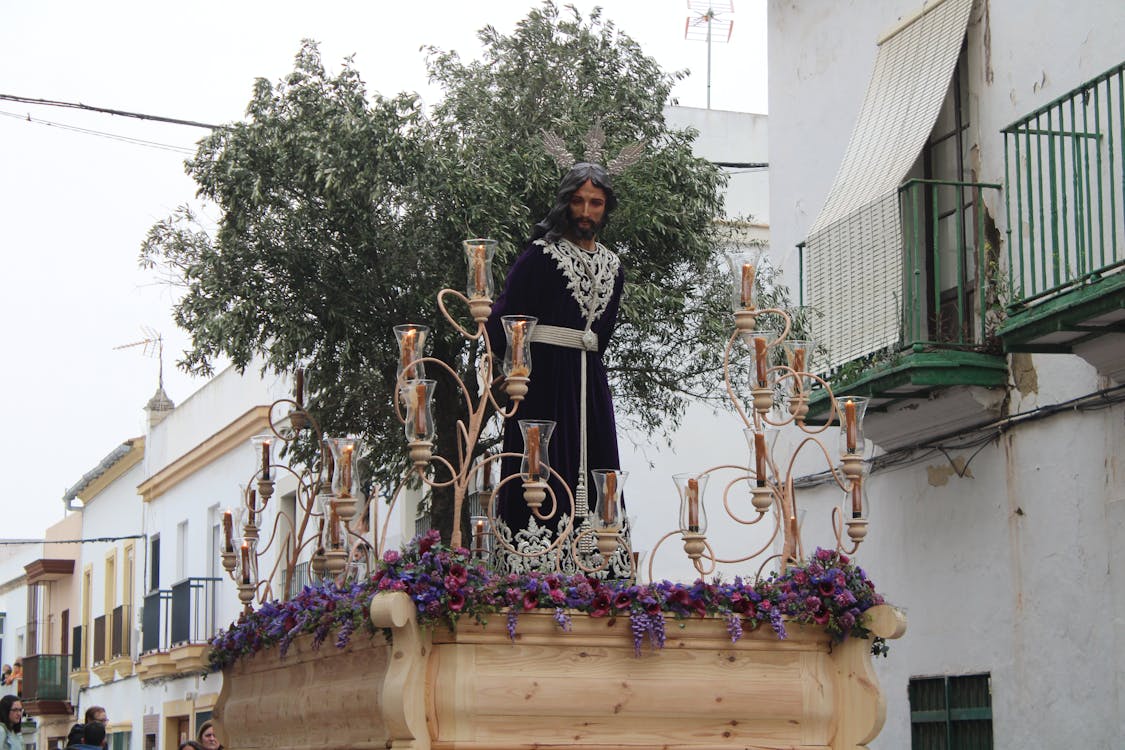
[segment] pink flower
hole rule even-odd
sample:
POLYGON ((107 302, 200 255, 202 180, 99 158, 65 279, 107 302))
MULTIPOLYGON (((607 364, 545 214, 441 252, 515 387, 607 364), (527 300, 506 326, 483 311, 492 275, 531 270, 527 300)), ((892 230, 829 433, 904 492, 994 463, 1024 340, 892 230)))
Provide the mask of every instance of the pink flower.
POLYGON ((595 596, 591 604, 590 617, 603 617, 608 614, 610 606, 610 600, 608 595, 604 592, 598 592, 595 596))

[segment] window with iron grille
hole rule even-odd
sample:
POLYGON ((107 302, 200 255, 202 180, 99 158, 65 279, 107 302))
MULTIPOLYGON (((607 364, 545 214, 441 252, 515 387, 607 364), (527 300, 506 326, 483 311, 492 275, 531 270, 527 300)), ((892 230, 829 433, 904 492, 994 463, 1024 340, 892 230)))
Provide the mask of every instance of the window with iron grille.
POLYGON ((909 684, 909 699, 911 711, 912 750, 990 750, 993 746, 990 674, 912 678, 909 684))
POLYGON ((128 750, 130 745, 131 731, 122 731, 120 732, 114 732, 109 735, 108 750, 128 750))

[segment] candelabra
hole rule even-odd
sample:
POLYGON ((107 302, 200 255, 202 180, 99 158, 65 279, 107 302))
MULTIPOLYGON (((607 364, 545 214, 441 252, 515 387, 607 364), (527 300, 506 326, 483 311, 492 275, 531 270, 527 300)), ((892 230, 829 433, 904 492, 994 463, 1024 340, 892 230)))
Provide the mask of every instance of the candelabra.
POLYGON ((423 324, 405 324, 394 327, 398 348, 395 411, 404 428, 411 465, 409 471, 430 488, 451 490, 453 498, 452 546, 461 546, 460 517, 470 486, 483 484, 481 477, 490 476, 494 464, 508 457, 520 459, 520 472, 501 478, 483 512, 470 520, 472 552, 491 559, 501 555, 518 562, 517 567, 576 569, 591 574, 605 574, 613 560, 626 562, 626 575, 633 575, 626 524, 622 521, 621 490, 627 473, 614 469, 594 470, 597 499, 594 512, 574 504, 574 496, 560 474, 549 465, 549 446, 555 422, 542 420, 520 420, 519 425, 524 441, 524 453, 490 453, 478 457, 482 432, 493 412, 505 420, 515 418, 531 383, 532 361, 530 345, 537 318, 510 314, 501 318, 507 347, 498 369, 486 324, 492 311, 493 281, 492 267, 497 242, 489 239, 471 239, 463 242, 467 266, 466 293, 447 288, 438 292, 437 303, 443 318, 466 340, 478 344, 475 371, 481 387, 475 394, 447 362, 425 355, 425 343, 431 330, 423 324), (456 461, 434 453, 433 402, 436 381, 427 377, 427 367, 443 371, 461 393, 468 417, 456 421, 456 461), (517 481, 522 486, 522 498, 536 522, 557 522, 555 538, 542 545, 517 545, 498 517, 496 501, 503 486, 517 481), (466 306, 474 326, 463 327, 446 307, 449 299, 457 299, 466 306), (562 486, 576 514, 562 515, 554 486, 562 486), (502 387, 510 402, 505 406, 498 402, 493 389, 502 387))
POLYGON ((779 559, 782 568, 803 558, 800 517, 793 475, 796 458, 805 448, 822 452, 833 480, 844 493, 844 502, 832 508, 831 518, 835 549, 853 554, 866 537, 868 521, 862 492, 865 474, 863 421, 868 399, 848 396, 840 405, 826 381, 810 370, 815 347, 811 341, 789 339, 793 318, 782 308, 757 308, 757 274, 762 258, 762 248, 746 252, 734 252, 728 258, 732 279, 733 331, 725 346, 723 369, 727 394, 744 425, 751 460, 748 466, 720 465, 698 473, 677 475, 674 479, 680 502, 679 528, 664 535, 654 546, 647 565, 650 578, 657 550, 668 540, 680 536, 685 552, 700 575, 711 575, 719 564, 737 564, 761 558, 760 572, 770 560, 779 559), (744 556, 720 557, 707 538, 708 516, 704 495, 709 478, 722 472, 735 473, 722 490, 722 510, 737 526, 754 526, 772 517, 773 527, 767 527, 762 544, 744 556), (731 376, 732 355, 739 340, 748 350, 751 365, 747 410, 731 376), (831 410, 820 425, 807 422, 809 391, 818 386, 827 392, 831 410), (778 435, 783 428, 797 431, 800 438, 785 462, 778 461, 778 435), (821 436, 835 425, 839 425, 839 464, 835 465, 821 436), (781 330, 762 330, 758 322, 771 319, 782 321, 781 330), (739 492, 749 499, 749 509, 743 511, 737 504, 739 492), (780 552, 772 551, 780 541, 780 552))
MULTIPOLYGON (((313 415, 304 406, 304 372, 298 368, 294 377, 294 398, 276 400, 269 409, 268 431, 252 438, 256 470, 241 490, 237 507, 222 512, 223 548, 220 556, 224 570, 234 579, 240 600, 248 611, 256 598, 260 603, 278 595, 286 599, 305 576, 300 569, 307 567, 307 581, 344 580, 370 568, 384 541, 376 538, 378 519, 370 520, 371 543, 351 527, 363 497, 357 463, 362 449, 359 441, 352 437, 326 437, 313 415), (259 521, 265 519, 279 483, 293 486, 293 504, 290 510, 279 508, 271 516, 264 544, 259 521), (295 443, 304 435, 316 448, 313 459, 304 462, 293 459, 295 443), (268 560, 272 549, 272 563, 266 575, 261 575, 262 561, 268 560), (272 588, 280 576, 283 590, 277 593, 272 588), (287 464, 279 460, 283 453, 291 458, 287 464)), ((376 513, 376 504, 370 503, 369 513, 376 513)))
MULTIPOLYGON (((396 325, 397 361, 394 409, 404 429, 412 474, 429 488, 450 490, 453 498, 452 546, 462 546, 461 515, 470 486, 483 486, 496 464, 506 458, 520 459, 520 471, 500 478, 484 507, 470 519, 472 554, 494 562, 503 555, 525 569, 581 571, 590 575, 636 577, 639 555, 632 554, 620 496, 628 473, 617 469, 592 470, 596 501, 592 510, 580 504, 548 459, 554 421, 520 419, 523 453, 480 453, 479 444, 490 415, 513 419, 532 384, 531 340, 537 319, 515 314, 501 318, 507 346, 498 368, 486 325, 492 311, 494 240, 474 239, 463 242, 468 267, 467 290, 441 289, 436 298, 442 317, 466 340, 478 344, 474 369, 481 387, 474 393, 450 364, 424 353, 431 329, 416 323, 396 325), (468 416, 456 420, 456 461, 435 453, 434 395, 437 381, 427 377, 427 367, 443 371, 461 393, 468 416), (518 543, 500 519, 496 505, 501 487, 517 482, 534 522, 556 521, 555 536, 542 544, 518 543), (462 326, 447 308, 449 298, 464 303, 474 325, 462 326), (555 487, 561 486, 574 513, 561 515, 555 487), (511 402, 502 406, 494 394, 501 387, 511 402)), ((757 307, 757 272, 762 251, 731 254, 734 329, 725 346, 723 367, 726 392, 743 423, 750 456, 749 466, 725 465, 673 477, 680 501, 679 526, 656 541, 648 558, 649 579, 660 547, 678 535, 695 569, 706 577, 721 564, 737 564, 762 558, 761 567, 779 557, 781 568, 804 557, 793 471, 798 454, 807 449, 820 450, 846 500, 831 511, 835 548, 852 554, 865 539, 868 523, 863 495, 865 473, 863 423, 867 399, 849 397, 839 404, 826 381, 811 371, 814 343, 789 338, 793 319, 784 309, 757 307), (761 546, 740 557, 720 557, 709 542, 706 490, 710 477, 729 471, 735 474, 722 490, 722 511, 739 526, 755 526, 769 519, 761 546), (747 408, 732 378, 732 356, 741 341, 750 356, 747 408), (820 425, 807 421, 809 392, 817 386, 828 391, 830 412, 820 425), (777 460, 777 435, 783 427, 798 431, 801 439, 785 462, 777 460), (840 463, 835 465, 821 436, 838 424, 840 463), (762 330, 760 320, 781 320, 780 330, 762 330), (748 511, 736 506, 739 489, 750 499, 748 511)), ((270 597, 278 572, 284 573, 285 596, 293 587, 300 564, 308 564, 310 579, 344 581, 352 570, 366 569, 381 552, 386 537, 376 539, 377 521, 371 523, 372 542, 350 527, 362 497, 356 463, 362 450, 356 438, 327 438, 303 403, 303 372, 296 371, 294 399, 279 399, 270 408, 269 431, 252 439, 258 466, 243 490, 237 519, 243 535, 236 538, 234 512, 224 511, 222 565, 235 581, 244 606, 270 597), (278 510, 264 545, 259 524, 275 492, 279 472, 294 485, 293 513, 278 510), (292 465, 275 461, 276 446, 292 444, 304 432, 320 448, 309 463, 292 465), (259 562, 276 546, 271 571, 260 576, 259 562)), ((401 481, 386 513, 391 514, 407 482, 401 481)))

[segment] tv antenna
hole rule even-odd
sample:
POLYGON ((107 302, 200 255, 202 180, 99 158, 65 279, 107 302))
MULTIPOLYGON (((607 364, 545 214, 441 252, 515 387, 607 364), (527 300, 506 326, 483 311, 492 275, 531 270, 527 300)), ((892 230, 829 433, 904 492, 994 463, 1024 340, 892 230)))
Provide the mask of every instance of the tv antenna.
POLYGON ((726 2, 705 0, 688 0, 687 5, 691 13, 686 20, 685 29, 685 39, 707 42, 707 92, 706 97, 707 109, 711 109, 711 50, 712 42, 729 43, 733 26, 733 20, 721 17, 721 14, 733 14, 733 1, 726 2))
POLYGON ((140 327, 145 338, 137 341, 113 347, 114 350, 121 350, 139 347, 143 347, 142 353, 146 356, 158 358, 159 362, 159 387, 163 390, 163 338, 161 333, 147 326, 140 327))

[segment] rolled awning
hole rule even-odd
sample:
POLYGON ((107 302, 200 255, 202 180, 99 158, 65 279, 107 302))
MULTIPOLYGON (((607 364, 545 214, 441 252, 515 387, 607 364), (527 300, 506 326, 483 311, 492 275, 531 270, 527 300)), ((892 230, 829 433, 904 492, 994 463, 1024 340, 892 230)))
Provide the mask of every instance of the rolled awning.
POLYGON ((938 0, 925 4, 921 13, 911 22, 894 30, 880 40, 878 54, 862 107, 843 159, 825 204, 809 232, 810 236, 861 208, 895 191, 921 152, 935 124, 955 67, 967 26, 972 0, 938 0))
POLYGON ((898 209, 897 190, 922 151, 934 127, 955 70, 973 0, 935 0, 924 5, 921 12, 879 39, 879 50, 863 104, 833 186, 805 241, 809 272, 807 288, 809 304, 823 314, 813 324, 816 341, 828 351, 828 370, 898 343, 900 336, 903 252, 901 219, 898 209))

